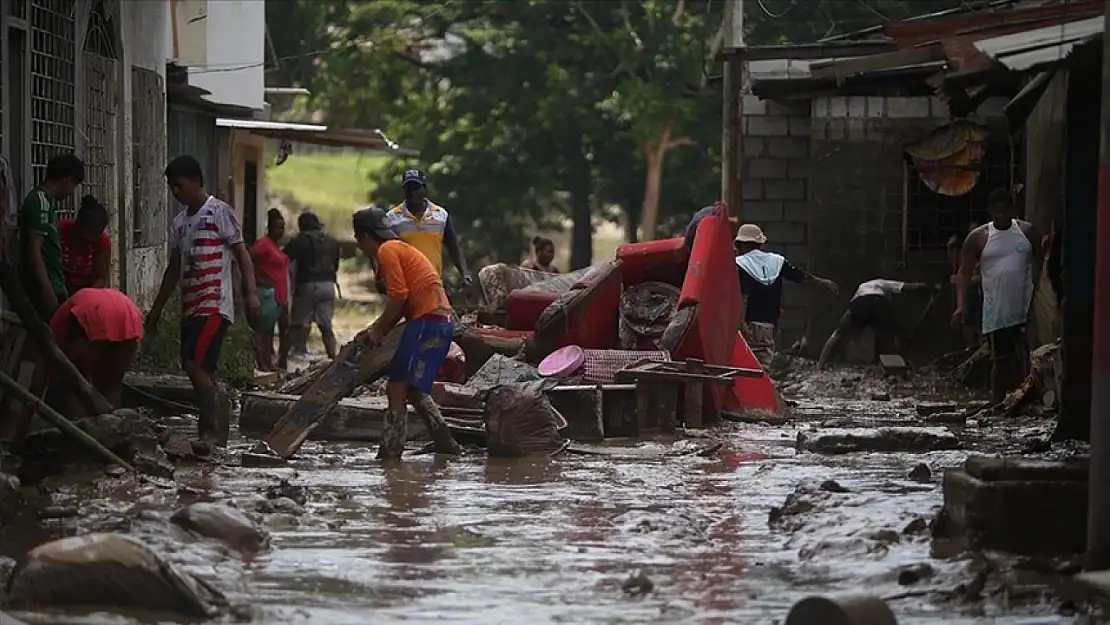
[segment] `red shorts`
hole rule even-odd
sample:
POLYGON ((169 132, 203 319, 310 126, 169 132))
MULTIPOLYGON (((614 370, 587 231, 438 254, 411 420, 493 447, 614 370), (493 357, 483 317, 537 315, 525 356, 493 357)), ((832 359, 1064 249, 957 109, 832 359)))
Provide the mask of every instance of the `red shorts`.
POLYGON ((75 320, 89 341, 117 342, 141 341, 143 337, 143 315, 128 296, 114 289, 104 288, 99 289, 87 288, 79 291, 65 301, 53 315, 50 321, 50 326, 56 340, 61 344, 68 342, 72 333, 71 320, 75 320))

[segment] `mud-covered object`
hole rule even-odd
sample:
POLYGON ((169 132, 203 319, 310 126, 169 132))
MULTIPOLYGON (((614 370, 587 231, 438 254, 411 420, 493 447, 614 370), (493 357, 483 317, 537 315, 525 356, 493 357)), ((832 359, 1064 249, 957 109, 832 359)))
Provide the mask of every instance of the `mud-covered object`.
POLYGON ((527 288, 561 293, 566 291, 585 275, 585 270, 579 270, 565 274, 555 274, 512 266, 502 263, 482 267, 478 273, 478 279, 485 301, 490 308, 499 309, 504 308, 512 291, 527 288))
POLYGON ((242 512, 228 506, 214 503, 198 502, 180 509, 171 516, 171 522, 185 530, 203 537, 220 541, 232 548, 242 552, 257 552, 269 546, 270 534, 258 526, 242 512))
POLYGON ((527 382, 501 385, 488 391, 485 418, 487 452, 492 457, 521 457, 533 455, 552 455, 565 449, 569 441, 558 433, 567 426, 566 420, 552 405, 545 392, 559 383, 555 380, 544 379, 527 382))
POLYGON ((645 282, 627 288, 621 295, 618 331, 621 349, 659 349, 663 335, 675 313, 681 291, 675 286, 661 282, 645 282))
POLYGON ((540 379, 539 371, 533 366, 525 362, 513 359, 500 354, 495 354, 467 381, 466 386, 479 391, 488 390, 500 385, 540 379))
POLYGON ((139 609, 201 619, 214 618, 229 611, 229 603, 224 594, 206 582, 166 561, 140 542, 128 536, 102 533, 62 539, 40 545, 28 553, 13 572, 5 593, 5 606, 17 610, 73 607, 104 610, 139 609))

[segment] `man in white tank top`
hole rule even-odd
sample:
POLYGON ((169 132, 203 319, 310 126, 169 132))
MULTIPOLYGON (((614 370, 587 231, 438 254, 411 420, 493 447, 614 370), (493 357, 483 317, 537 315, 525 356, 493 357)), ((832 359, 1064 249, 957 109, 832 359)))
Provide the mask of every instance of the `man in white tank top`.
POLYGON ((983 299, 981 332, 988 339, 991 352, 991 389, 993 402, 1002 401, 1007 393, 1020 383, 1024 332, 1033 293, 1033 268, 1039 255, 1039 238, 1034 235, 1032 224, 1015 218, 1016 212, 1012 195, 1006 189, 995 189, 988 198, 988 211, 992 220, 969 233, 962 247, 959 271, 956 278, 957 302, 952 323, 962 324, 968 302, 968 291, 975 265, 979 264, 983 299))

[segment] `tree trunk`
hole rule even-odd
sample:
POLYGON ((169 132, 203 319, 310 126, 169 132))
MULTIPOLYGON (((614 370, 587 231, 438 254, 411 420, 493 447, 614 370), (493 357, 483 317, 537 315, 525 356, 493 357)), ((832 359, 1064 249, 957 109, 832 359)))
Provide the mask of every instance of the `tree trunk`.
POLYGON ((645 160, 646 164, 644 197, 641 213, 641 240, 650 241, 655 239, 659 213, 663 167, 666 153, 673 148, 693 144, 688 138, 671 139, 672 126, 669 122, 663 127, 657 140, 645 144, 645 160))
POLYGON ((592 220, 590 167, 584 156, 580 139, 575 139, 568 151, 568 174, 567 187, 570 193, 572 222, 571 269, 574 270, 586 267, 592 264, 592 242, 593 229, 592 220))

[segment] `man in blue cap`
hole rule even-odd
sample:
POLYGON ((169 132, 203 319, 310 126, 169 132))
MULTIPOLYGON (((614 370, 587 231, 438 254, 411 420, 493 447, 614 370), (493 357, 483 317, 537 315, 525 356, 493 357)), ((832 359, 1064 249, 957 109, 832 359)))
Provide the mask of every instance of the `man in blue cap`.
POLYGON ((445 247, 464 282, 469 287, 472 281, 447 209, 426 199, 426 180, 424 174, 418 169, 406 169, 401 177, 405 200, 390 210, 388 216, 391 227, 403 241, 414 247, 426 256, 436 271, 442 275, 443 269, 443 251, 445 247))

